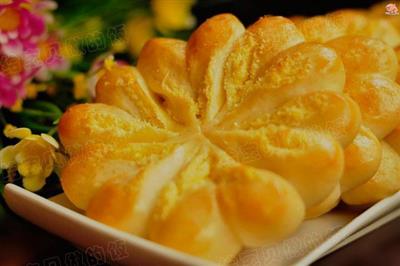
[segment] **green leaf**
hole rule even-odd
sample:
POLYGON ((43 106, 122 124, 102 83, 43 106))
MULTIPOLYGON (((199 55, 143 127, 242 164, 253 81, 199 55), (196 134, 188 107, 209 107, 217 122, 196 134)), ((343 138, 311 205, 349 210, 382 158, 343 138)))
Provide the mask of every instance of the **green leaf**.
POLYGON ((53 127, 44 125, 45 124, 40 124, 35 122, 30 119, 25 117, 21 117, 21 120, 24 127, 27 127, 34 131, 41 132, 41 133, 50 131, 53 127))
POLYGON ((25 108, 18 114, 25 115, 30 117, 43 118, 49 118, 47 119, 57 120, 61 115, 62 114, 56 113, 43 111, 35 109, 25 108))
POLYGON ((0 122, 4 127, 7 123, 7 122, 4 115, 3 110, 3 108, 0 108, 0 122))
POLYGON ((58 125, 59 124, 60 118, 58 119, 53 121, 53 125, 58 125))
POLYGON ((57 133, 57 129, 59 128, 56 127, 54 127, 50 129, 47 133, 48 135, 52 136, 57 133))
POLYGON ((56 105, 50 102, 44 101, 35 101, 30 104, 31 108, 44 111, 46 112, 50 112, 56 114, 60 116, 62 115, 62 110, 56 105))

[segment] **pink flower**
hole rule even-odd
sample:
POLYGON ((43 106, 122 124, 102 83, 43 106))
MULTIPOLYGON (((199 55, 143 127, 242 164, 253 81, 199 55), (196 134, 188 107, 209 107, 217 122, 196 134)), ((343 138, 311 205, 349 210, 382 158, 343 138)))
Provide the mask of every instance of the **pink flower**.
POLYGON ((37 61, 41 67, 40 67, 39 71, 35 74, 35 78, 42 80, 48 80, 51 76, 51 71, 60 71, 68 69, 70 65, 68 61, 61 55, 61 46, 56 36, 51 36, 44 41, 38 44, 39 50, 38 55, 38 59, 37 61))
POLYGON ((0 106, 10 107, 19 99, 25 97, 25 86, 37 75, 44 73, 49 70, 55 70, 59 67, 65 65, 65 63, 59 54, 59 46, 55 39, 49 37, 46 23, 52 20, 48 11, 56 8, 55 2, 51 1, 23 0, 11 0, 7 4, 0 4, 0 106), (18 62, 17 67, 12 62, 18 62))

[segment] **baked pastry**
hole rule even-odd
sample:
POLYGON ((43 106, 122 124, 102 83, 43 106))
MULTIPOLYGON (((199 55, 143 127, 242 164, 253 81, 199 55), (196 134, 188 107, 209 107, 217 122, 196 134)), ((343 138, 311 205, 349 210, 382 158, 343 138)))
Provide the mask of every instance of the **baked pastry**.
POLYGON ((137 67, 108 64, 96 87, 96 103, 73 106, 61 118, 59 126, 60 139, 71 158, 62 173, 61 183, 67 197, 90 217, 106 224, 188 253, 222 263, 228 263, 243 246, 251 247, 274 243, 292 233, 305 217, 315 217, 332 209, 346 190, 345 202, 357 204, 361 201, 347 199, 366 190, 356 190, 369 180, 393 180, 395 152, 382 141, 399 123, 400 102, 394 77, 397 73, 397 60, 393 60, 394 49, 381 41, 365 37, 351 37, 346 33, 306 32, 308 20, 298 19, 298 26, 284 17, 265 16, 246 29, 233 15, 223 14, 209 19, 194 32, 188 42, 171 39, 153 39, 146 44, 139 57, 137 67))
MULTIPOLYGON (((374 5, 370 10, 369 13, 370 16, 386 20, 387 21, 398 31, 396 32, 400 32, 400 17, 396 15, 394 16, 389 16, 385 14, 386 13, 381 10, 386 10, 386 6, 389 4, 393 4, 394 3, 387 1, 374 5)), ((395 149, 398 154, 400 154, 400 126, 398 126, 394 131, 390 133, 391 134, 384 139, 391 145, 391 147, 395 149)), ((398 44, 395 47, 396 57, 397 55, 398 62, 400 62, 400 43, 396 43, 398 44)), ((399 68, 396 79, 397 83, 399 83, 400 81, 400 68, 399 68)))
POLYGON ((339 10, 328 14, 309 18, 301 17, 294 17, 294 21, 301 30, 307 40, 314 40, 320 42, 324 42, 341 37, 346 35, 363 36, 382 40, 387 44, 393 47, 400 45, 400 36, 399 29, 400 23, 397 23, 398 19, 385 15, 385 8, 383 7, 378 14, 377 9, 370 10, 359 10, 349 9, 339 10))
POLYGON ((309 18, 295 18, 295 22, 308 41, 316 41, 327 45, 336 51, 343 61, 346 71, 345 91, 358 105, 362 114, 363 128, 353 142, 345 151, 346 165, 341 188, 344 201, 349 204, 370 204, 380 200, 400 189, 400 174, 394 170, 385 169, 389 162, 397 161, 397 154, 386 144, 386 140, 396 148, 396 143, 400 143, 397 128, 400 123, 400 87, 396 81, 399 69, 395 50, 391 48, 400 44, 400 35, 395 23, 382 16, 378 16, 373 12, 357 10, 341 10, 326 15, 309 18))
MULTIPOLYGON (((400 20, 399 16, 395 14, 391 15, 386 14, 388 13, 387 6, 390 4, 397 4, 392 2, 394 1, 383 1, 379 3, 374 5, 369 9, 367 13, 369 17, 371 17, 375 19, 380 19, 390 23, 398 32, 400 29, 400 20)), ((380 36, 384 35, 384 31, 382 31, 380 35, 380 36)), ((393 46, 398 46, 399 44, 399 43, 395 45, 393 46)))

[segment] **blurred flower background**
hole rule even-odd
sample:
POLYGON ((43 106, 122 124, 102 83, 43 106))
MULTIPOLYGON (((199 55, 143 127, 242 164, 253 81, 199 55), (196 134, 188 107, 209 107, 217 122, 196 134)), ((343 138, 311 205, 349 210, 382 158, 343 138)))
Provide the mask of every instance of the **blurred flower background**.
POLYGON ((102 72, 103 65, 114 61, 119 64, 131 64, 135 62, 136 57, 147 40, 154 37, 187 38, 197 22, 191 11, 196 0, 161 0, 105 1, 101 3, 93 0, 82 1, 22 0, 0 0, 0 121, 3 132, 1 139, 0 166, 3 171, 3 181, 17 183, 32 191, 40 191, 46 183, 52 184, 48 189, 40 192, 50 195, 59 191, 58 180, 55 169, 60 168, 66 159, 57 141, 57 126, 58 120, 65 109, 72 104, 92 101, 95 85, 102 72))

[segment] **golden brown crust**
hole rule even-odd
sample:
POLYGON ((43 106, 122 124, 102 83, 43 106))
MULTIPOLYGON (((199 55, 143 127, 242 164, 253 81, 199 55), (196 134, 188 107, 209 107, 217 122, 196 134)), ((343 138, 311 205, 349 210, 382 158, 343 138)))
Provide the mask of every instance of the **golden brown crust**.
POLYGON ((198 122, 196 116, 198 111, 197 106, 194 100, 195 93, 189 83, 186 65, 185 51, 186 49, 186 42, 174 39, 159 38, 148 41, 142 50, 138 59, 137 67, 144 79, 149 89, 163 100, 162 105, 172 118, 178 122, 186 126, 195 126, 198 122))
POLYGON ((376 4, 377 5, 372 6, 368 13, 368 15, 372 18, 377 18, 381 20, 385 21, 391 24, 392 27, 388 26, 389 25, 384 25, 385 28, 383 28, 381 33, 377 36, 383 37, 389 39, 389 42, 393 42, 392 45, 394 47, 398 46, 400 44, 398 41, 398 37, 400 26, 400 20, 399 16, 389 16, 383 12, 381 11, 386 10, 386 5, 391 3, 393 2, 385 1, 384 2, 376 4))
MULTIPOLYGON (((339 10, 323 16, 318 16, 305 19, 295 22, 304 35, 307 41, 326 42, 342 36, 362 36, 379 39, 392 47, 395 47, 400 44, 400 35, 398 29, 397 31, 399 25, 396 19, 381 16, 371 15, 370 13, 360 10, 347 9, 345 10, 339 10)), ((380 14, 384 14, 383 7, 380 14)))
POLYGON ((320 203, 307 209, 306 212, 306 219, 312 219, 320 216, 330 211, 337 206, 340 201, 341 192, 340 185, 337 185, 329 195, 329 196, 320 203))
MULTIPOLYGON (((400 65, 400 46, 399 46, 394 49, 394 50, 396 54, 398 65, 400 65)), ((399 83, 400 81, 400 68, 399 66, 398 71, 396 78, 396 82, 399 83)))
POLYGON ((149 239, 164 245, 198 256, 223 264, 226 264, 232 260, 243 246, 227 225, 220 213, 220 209, 215 194, 215 185, 207 183, 198 188, 187 190, 176 202, 170 211, 161 218, 154 219, 150 225, 149 234, 149 239))
POLYGON ((386 197, 391 195, 400 190, 400 157, 398 153, 385 142, 381 142, 383 150, 382 162, 376 174, 369 181, 362 185, 357 187, 356 188, 345 193, 342 196, 343 201, 348 204, 355 205, 359 205, 372 204, 386 197))
POLYGON ((399 153, 400 155, 400 126, 399 126, 391 132, 385 139, 385 141, 391 145, 391 147, 395 149, 397 153, 399 153))
POLYGON ((93 143, 118 144, 137 142, 147 142, 164 141, 176 135, 172 132, 168 131, 151 126, 150 124, 133 117, 121 109, 109 105, 101 104, 81 104, 69 108, 66 113, 62 116, 58 126, 61 141, 68 153, 72 154, 76 152, 85 145, 93 143))
POLYGON ((102 222, 140 236, 146 236, 149 218, 156 203, 159 194, 165 185, 172 181, 179 172, 190 160, 193 156, 193 153, 198 149, 196 143, 188 143, 179 146, 164 157, 141 168, 140 171, 124 178, 114 178, 103 185, 101 189, 96 191, 89 203, 87 211, 88 216, 102 222))
POLYGON ((237 105, 232 111, 225 109, 226 112, 221 114, 220 118, 222 121, 220 127, 226 128, 230 128, 236 124, 240 127, 242 121, 254 120, 263 115, 274 111, 278 106, 295 97, 316 91, 333 91, 341 93, 345 82, 345 71, 341 60, 334 50, 323 45, 311 43, 302 43, 286 50, 276 56, 263 70, 251 86, 244 88, 240 96, 235 92, 238 97, 235 101, 237 105))
POLYGON ((295 15, 297 16, 292 16, 288 18, 298 27, 300 23, 304 21, 304 20, 308 18, 305 16, 299 15, 295 15))
POLYGON ((383 41, 392 47, 396 47, 396 46, 400 45, 400 35, 399 31, 395 27, 388 19, 384 18, 369 18, 369 22, 367 27, 365 30, 365 34, 370 37, 379 39, 383 41))
POLYGON ((245 83, 255 81, 265 73, 264 69, 273 57, 277 55, 278 53, 304 41, 302 34, 290 20, 282 17, 267 16, 260 19, 249 27, 245 33, 235 44, 224 65, 224 76, 223 85, 227 95, 227 107, 229 111, 236 106, 249 86, 245 83))
POLYGON ((341 29, 344 35, 365 35, 365 29, 369 23, 367 15, 364 11, 360 10, 350 9, 342 9, 344 10, 333 11, 325 16, 334 23, 337 27, 341 29))
POLYGON ((298 226, 303 219, 304 215, 304 206, 299 195, 291 185, 278 176, 268 171, 258 170, 247 167, 235 167, 216 173, 218 177, 218 201, 221 206, 221 210, 226 220, 236 234, 241 240, 244 245, 251 247, 265 245, 270 245, 287 235, 292 233, 298 226))
POLYGON ((273 113, 259 114, 256 119, 244 121, 241 125, 241 129, 258 129, 272 124, 279 125, 285 125, 296 128, 312 129, 319 132, 328 134, 333 137, 345 147, 351 143, 359 131, 361 123, 361 115, 357 105, 350 97, 334 92, 326 91, 313 92, 293 98, 277 108, 273 113))
POLYGON ((149 90, 141 75, 135 67, 125 66, 113 65, 111 69, 107 69, 98 82, 96 86, 96 102, 116 106, 126 111, 135 117, 148 121, 153 125, 161 128, 172 129, 176 128, 178 126, 174 122, 160 106, 160 104, 153 93, 149 91, 149 90))
POLYGON ((350 145, 346 147, 344 155, 345 157, 345 168, 343 176, 341 179, 341 189, 342 193, 346 192, 368 181, 377 172, 381 162, 382 152, 382 148, 380 142, 372 132, 372 131, 365 127, 362 127, 358 135, 350 145))
POLYGON ((136 198, 136 192, 137 188, 132 185, 129 180, 133 179, 135 175, 131 175, 123 178, 116 176, 116 178, 110 180, 101 186, 101 188, 92 196, 87 208, 86 215, 91 218, 103 223, 124 231, 132 233, 138 233, 134 231, 132 217, 134 216, 133 212, 133 208, 136 198))
POLYGON ((340 55, 345 67, 347 77, 352 77, 353 74, 381 74, 391 79, 395 79, 396 75, 397 75, 398 65, 395 53, 393 49, 382 41, 378 39, 374 39, 361 36, 345 36, 331 41, 327 43, 328 46, 333 48, 340 55))
POLYGON ((126 66, 108 65, 97 86, 97 101, 108 104, 77 105, 66 112, 60 122, 60 138, 72 158, 63 172, 62 182, 66 195, 79 207, 87 211, 88 216, 107 224, 189 253, 219 262, 229 262, 242 247, 270 244, 288 235, 298 227, 304 217, 316 217, 332 209, 341 197, 349 204, 372 203, 389 195, 400 188, 399 167, 400 158, 388 144, 378 142, 385 137, 396 148, 400 121, 400 89, 394 80, 398 72, 398 61, 391 46, 397 38, 384 18, 373 17, 366 12, 347 10, 309 19, 297 19, 296 24, 286 18, 269 16, 262 18, 246 30, 234 15, 224 14, 212 18, 196 30, 187 43, 170 39, 156 39, 147 43, 139 58, 138 69, 126 66))
POLYGON ((222 69, 227 56, 237 39, 243 34, 245 30, 242 24, 235 16, 228 14, 222 14, 213 17, 201 25, 191 36, 188 42, 186 54, 187 63, 191 84, 197 95, 202 117, 206 122, 211 121, 221 108, 224 102, 226 96, 220 85, 222 81, 223 74, 222 69))
POLYGON ((208 136, 213 143, 223 149, 233 158, 245 164, 260 168, 267 169, 279 174, 287 180, 292 183, 302 197, 307 207, 315 205, 325 199, 337 184, 342 175, 344 163, 342 147, 334 139, 329 136, 311 130, 290 128, 283 126, 270 125, 270 126, 255 130, 244 130, 218 131, 210 132, 208 136))
POLYGON ((361 111, 364 125, 370 129, 380 140, 386 136, 400 124, 400 86, 395 82, 379 74, 369 75, 356 75, 348 79, 345 90, 349 95, 358 105, 361 111))
POLYGON ((305 19, 301 21, 296 23, 296 24, 303 34, 305 39, 312 42, 318 42, 323 43, 328 41, 339 37, 345 35, 345 29, 339 25, 333 20, 326 16, 316 16, 314 17, 305 19))
POLYGON ((157 143, 129 144, 114 145, 110 143, 109 145, 105 144, 97 144, 87 145, 72 157, 62 171, 61 182, 64 191, 72 203, 80 209, 86 210, 90 200, 95 194, 108 180, 115 179, 123 179, 130 178, 136 175, 140 168, 157 160, 165 156, 172 151, 176 144, 157 143))

